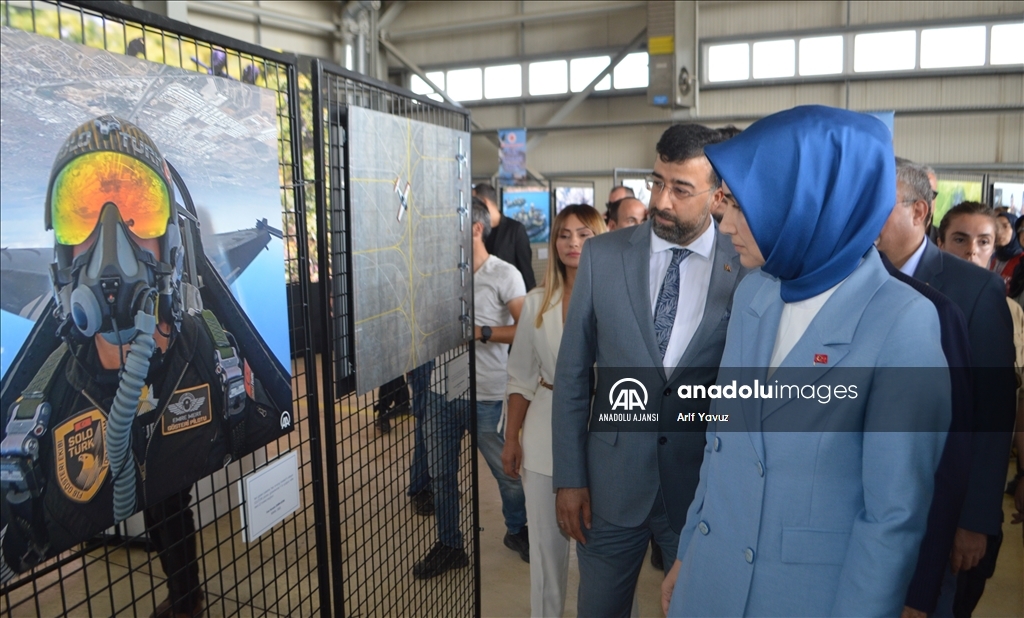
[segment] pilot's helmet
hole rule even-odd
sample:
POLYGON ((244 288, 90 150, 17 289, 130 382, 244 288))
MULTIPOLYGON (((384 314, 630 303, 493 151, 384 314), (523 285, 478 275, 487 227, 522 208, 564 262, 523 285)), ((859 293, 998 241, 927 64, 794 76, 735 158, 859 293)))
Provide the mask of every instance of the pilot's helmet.
MULTIPOLYGON (((131 279, 146 282, 161 294, 161 320, 177 322, 168 312, 177 312, 183 253, 170 169, 156 145, 144 131, 132 123, 111 115, 105 115, 82 124, 70 134, 57 153, 51 172, 46 195, 44 216, 46 229, 54 231, 57 267, 53 275, 54 291, 65 317, 73 316, 72 291, 79 285, 85 257, 73 260, 73 248, 88 241, 99 244, 105 227, 115 227, 130 233, 121 235, 131 244, 102 243, 115 249, 110 256, 91 258, 96 265, 103 264, 122 272, 130 272, 136 267, 134 257, 143 256, 137 265, 142 272, 131 279), (139 248, 138 239, 158 241, 159 257, 139 248)), ((87 330, 78 325, 85 335, 109 329, 109 319, 105 317, 87 330)), ((88 276, 95 280, 97 272, 88 276)), ((101 302, 99 309, 106 314, 101 302)))

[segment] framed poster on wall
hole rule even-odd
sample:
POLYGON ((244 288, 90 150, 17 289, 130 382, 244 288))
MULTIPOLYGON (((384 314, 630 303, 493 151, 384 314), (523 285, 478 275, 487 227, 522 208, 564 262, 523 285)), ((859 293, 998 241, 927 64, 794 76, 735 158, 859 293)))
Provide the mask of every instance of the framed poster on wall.
POLYGON ((543 186, 507 186, 502 188, 501 200, 503 215, 523 223, 530 243, 545 243, 549 241, 551 217, 551 194, 548 188, 543 186))

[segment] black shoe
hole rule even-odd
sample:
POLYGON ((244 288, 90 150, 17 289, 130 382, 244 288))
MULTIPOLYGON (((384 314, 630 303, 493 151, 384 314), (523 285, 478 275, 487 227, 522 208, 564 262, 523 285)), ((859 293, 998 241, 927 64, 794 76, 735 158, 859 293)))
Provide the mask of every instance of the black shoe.
POLYGON ((663 555, 661 549, 652 537, 651 542, 651 565, 656 569, 664 571, 664 564, 663 555))
POLYGON ((377 430, 384 434, 390 433, 391 429, 390 421, 386 418, 382 418, 375 419, 374 424, 377 430))
POLYGON ((432 491, 428 489, 419 492, 411 497, 412 499, 413 506, 417 515, 427 516, 434 515, 435 509, 433 499, 434 497, 432 491))
POLYGON ((514 535, 507 533, 504 538, 504 545, 514 551, 518 552, 522 560, 528 563, 530 562, 529 550, 528 529, 525 525, 518 533, 514 535))
POLYGON ((463 568, 469 565, 469 558, 465 551, 461 548, 450 547, 437 542, 426 556, 413 566, 413 574, 415 579, 429 579, 442 574, 452 569, 463 568))

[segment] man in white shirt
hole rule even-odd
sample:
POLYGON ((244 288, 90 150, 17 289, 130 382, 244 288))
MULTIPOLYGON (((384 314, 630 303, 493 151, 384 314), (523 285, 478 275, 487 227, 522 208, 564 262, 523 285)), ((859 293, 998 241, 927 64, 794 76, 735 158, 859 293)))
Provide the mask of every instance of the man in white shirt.
MULTIPOLYGON (((529 563, 529 546, 524 495, 521 480, 512 478, 504 473, 501 457, 505 438, 498 431, 507 379, 508 345, 512 343, 526 293, 523 277, 514 266, 487 252, 484 241, 490 231, 490 212, 480 198, 474 198, 472 208, 474 302, 476 373, 476 427, 477 445, 498 483, 507 531, 503 543, 529 563)), ((427 555, 413 567, 416 579, 427 579, 468 564, 459 523, 458 472, 460 445, 463 434, 472 428, 468 401, 457 400, 445 405, 437 405, 426 420, 424 430, 438 531, 438 541, 427 555)))
POLYGON ((577 541, 580 575, 579 616, 628 616, 646 547, 652 535, 666 554, 674 557, 685 516, 696 487, 705 444, 703 422, 676 424, 677 414, 707 413, 709 400, 680 400, 675 391, 681 385, 714 384, 724 346, 733 292, 745 272, 729 239, 718 232, 709 213, 723 197, 717 177, 703 153, 704 146, 722 140, 717 131, 693 124, 672 126, 660 137, 653 174, 646 179, 652 195, 650 220, 629 230, 597 236, 585 244, 566 321, 556 369, 552 411, 553 473, 559 527, 577 541), (594 406, 609 400, 624 377, 644 383, 643 396, 636 392, 646 418, 656 418, 653 428, 608 430, 591 424, 590 372, 596 362, 598 375, 594 406))

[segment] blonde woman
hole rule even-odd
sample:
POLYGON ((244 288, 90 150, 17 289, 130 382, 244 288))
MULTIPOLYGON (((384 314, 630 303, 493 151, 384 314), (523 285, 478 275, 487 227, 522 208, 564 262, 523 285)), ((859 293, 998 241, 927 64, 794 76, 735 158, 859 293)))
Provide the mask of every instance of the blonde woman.
POLYGON ((548 266, 544 284, 527 294, 508 361, 508 412, 502 461, 506 473, 514 478, 521 476, 526 499, 527 518, 530 523, 531 612, 533 616, 561 616, 565 605, 569 557, 569 540, 557 525, 552 477, 551 402, 556 362, 565 319, 583 245, 588 238, 606 231, 606 226, 599 212, 587 204, 568 205, 553 221, 548 266))

